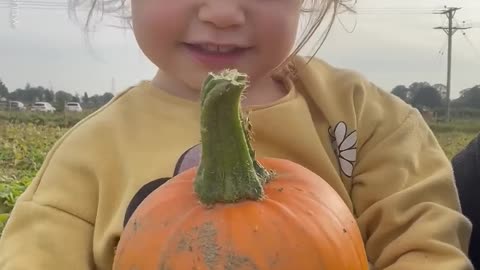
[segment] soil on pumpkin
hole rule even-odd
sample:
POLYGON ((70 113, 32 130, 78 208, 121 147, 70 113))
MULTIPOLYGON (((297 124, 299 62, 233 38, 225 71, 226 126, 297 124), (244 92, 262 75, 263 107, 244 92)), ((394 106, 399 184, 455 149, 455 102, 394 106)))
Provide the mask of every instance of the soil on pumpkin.
MULTIPOLYGON (((191 232, 183 235, 179 240, 176 247, 176 252, 193 252, 197 249, 205 264, 209 270, 221 269, 226 270, 259 270, 254 261, 247 256, 243 256, 231 251, 222 251, 223 247, 219 246, 217 241, 218 235, 217 230, 213 222, 208 222, 198 226, 194 227, 191 232), (219 264, 223 262, 223 267, 219 268, 219 264)), ((166 270, 170 270, 168 263, 164 261, 159 269, 166 270)), ((200 262, 200 257, 196 259, 200 262)))

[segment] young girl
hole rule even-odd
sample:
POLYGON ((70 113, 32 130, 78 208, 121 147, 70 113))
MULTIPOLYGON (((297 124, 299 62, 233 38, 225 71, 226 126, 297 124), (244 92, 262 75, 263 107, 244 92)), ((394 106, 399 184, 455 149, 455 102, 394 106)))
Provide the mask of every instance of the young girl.
MULTIPOLYGON (((177 173, 197 164, 199 136, 199 89, 208 72, 232 67, 249 75, 250 84, 243 102, 244 109, 249 110, 257 155, 289 159, 308 168, 322 177, 338 192, 357 219, 372 268, 395 270, 430 269, 443 270, 466 270, 473 269, 466 255, 471 229, 469 221, 461 214, 450 163, 418 111, 353 72, 333 67, 317 59, 305 59, 295 55, 329 12, 336 13, 341 3, 334 0, 324 0, 307 3, 299 0, 131 0, 133 31, 142 51, 160 69, 151 81, 142 81, 130 88, 67 132, 53 147, 33 182, 18 200, 0 241, 0 270, 111 269, 114 251, 124 224, 136 206, 151 190, 177 173), (299 46, 295 46, 299 21, 307 4, 313 4, 316 11, 299 46)), ((93 2, 97 5, 116 4, 114 0, 108 3, 93 2)))

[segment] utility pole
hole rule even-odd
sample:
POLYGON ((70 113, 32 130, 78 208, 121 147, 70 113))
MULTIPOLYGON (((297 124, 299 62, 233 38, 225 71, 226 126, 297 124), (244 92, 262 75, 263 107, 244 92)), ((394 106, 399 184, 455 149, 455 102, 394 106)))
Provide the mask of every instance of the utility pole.
POLYGON ((447 121, 450 121, 450 104, 451 82, 451 67, 452 45, 452 37, 457 30, 467 29, 471 27, 467 27, 453 26, 453 19, 457 10, 462 9, 458 7, 451 7, 436 13, 437 14, 442 14, 446 15, 449 21, 448 27, 440 26, 433 29, 439 29, 444 30, 448 37, 448 51, 447 84, 447 112, 446 110, 447 117, 447 121))

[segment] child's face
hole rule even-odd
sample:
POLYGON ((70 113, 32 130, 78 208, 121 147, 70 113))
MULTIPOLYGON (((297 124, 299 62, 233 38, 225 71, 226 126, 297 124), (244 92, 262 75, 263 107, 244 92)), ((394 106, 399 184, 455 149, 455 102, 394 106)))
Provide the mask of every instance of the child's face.
POLYGON ((132 19, 134 32, 140 47, 145 54, 153 63, 167 74, 195 89, 199 89, 207 72, 227 68, 237 68, 242 72, 249 73, 251 81, 264 76, 282 62, 291 52, 295 40, 302 0, 132 0, 132 19), (219 45, 227 44, 223 49, 230 50, 232 45, 236 50, 231 53, 209 55, 200 45, 207 42, 219 45), (187 44, 194 44, 193 48, 187 44))

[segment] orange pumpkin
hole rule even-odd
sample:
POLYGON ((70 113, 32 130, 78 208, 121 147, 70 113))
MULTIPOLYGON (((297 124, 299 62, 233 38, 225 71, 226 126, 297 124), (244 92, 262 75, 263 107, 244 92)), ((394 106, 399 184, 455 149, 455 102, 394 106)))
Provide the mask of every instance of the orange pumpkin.
POLYGON ((226 70, 218 75, 210 74, 203 87, 201 96, 202 114, 201 118, 202 152, 200 165, 176 176, 150 194, 138 207, 131 217, 122 233, 114 259, 114 270, 292 270, 367 270, 368 266, 362 238, 354 218, 338 194, 320 177, 301 165, 283 159, 267 158, 257 159, 251 146, 248 126, 239 109, 241 95, 247 84, 246 76, 233 70, 226 70))

